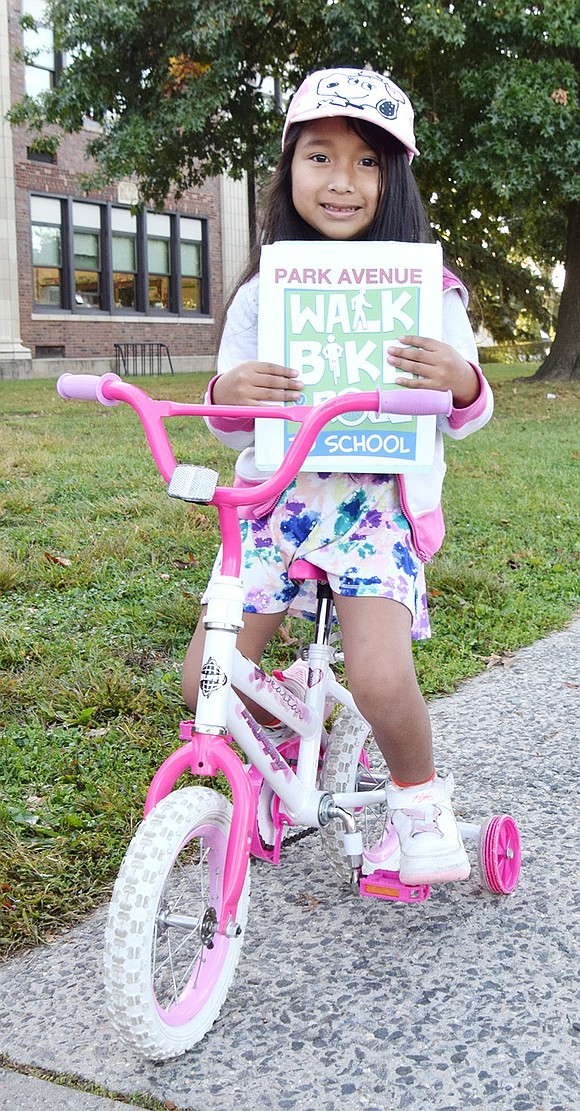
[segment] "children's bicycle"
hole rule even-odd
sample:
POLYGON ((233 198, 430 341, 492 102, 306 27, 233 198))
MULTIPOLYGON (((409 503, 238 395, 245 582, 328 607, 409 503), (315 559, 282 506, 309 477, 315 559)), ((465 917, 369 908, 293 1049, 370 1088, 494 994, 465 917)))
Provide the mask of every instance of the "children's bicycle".
MULTIPOLYGON (((205 622, 205 639, 196 718, 180 723, 180 745, 154 774, 145 803, 145 816, 127 851, 113 891, 105 938, 105 984, 109 1013, 120 1035, 146 1057, 160 1061, 184 1053, 203 1037, 217 1018, 234 976, 244 938, 250 887, 249 856, 279 864, 284 841, 318 829, 327 858, 353 891, 367 897, 414 903, 429 897, 429 885, 403 885, 398 874, 399 843, 387 807, 388 772, 349 691, 336 678, 331 665, 340 657, 334 634, 333 596, 321 571, 303 559, 293 562, 292 579, 316 579, 317 610, 310 642, 301 659, 285 671, 270 674, 240 654, 235 641, 243 623, 239 510, 276 499, 295 477, 323 425, 341 414, 354 411, 426 414, 451 411, 451 394, 420 390, 391 390, 338 396, 314 408, 299 405, 256 408, 182 404, 152 399, 146 392, 111 373, 101 376, 63 374, 57 388, 62 397, 99 401, 106 406, 125 401, 136 410, 170 496, 217 508, 223 544, 221 572, 210 587, 205 622), (250 489, 219 486, 217 471, 176 463, 163 420, 176 416, 233 416, 291 420, 299 427, 277 472, 250 489), (252 699, 284 726, 276 739, 253 718, 236 691, 252 699), (208 786, 177 786, 184 773, 203 778, 225 776, 232 800, 208 786)), ((458 823, 462 837, 476 840, 482 883, 493 892, 506 895, 517 886, 521 860, 517 826, 511 817, 497 814, 480 824, 458 823)))

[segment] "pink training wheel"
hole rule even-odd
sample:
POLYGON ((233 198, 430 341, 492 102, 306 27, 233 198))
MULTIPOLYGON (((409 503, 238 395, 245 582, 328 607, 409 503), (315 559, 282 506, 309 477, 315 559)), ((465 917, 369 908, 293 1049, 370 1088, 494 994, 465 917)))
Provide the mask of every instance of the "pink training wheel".
POLYGON ((491 891, 498 894, 507 894, 513 891, 518 882, 521 865, 520 839, 517 824, 508 814, 490 817, 481 827, 478 845, 478 853, 481 876, 486 887, 491 891))

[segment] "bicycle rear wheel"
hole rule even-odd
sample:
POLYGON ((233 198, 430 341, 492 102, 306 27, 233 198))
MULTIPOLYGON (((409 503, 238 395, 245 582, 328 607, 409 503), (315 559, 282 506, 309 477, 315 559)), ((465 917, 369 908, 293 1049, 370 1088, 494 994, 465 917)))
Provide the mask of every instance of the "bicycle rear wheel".
POLYGON ((202 787, 188 787, 174 792, 159 802, 136 832, 121 867, 111 901, 105 939, 105 984, 108 1009, 117 1031, 144 1056, 158 1061, 182 1054, 202 1038, 217 1018, 232 980, 239 959, 249 900, 249 869, 238 905, 237 922, 243 932, 232 938, 215 932, 221 911, 225 856, 231 822, 231 804, 215 791, 202 787))
MULTIPOLYGON (((356 791, 363 792, 382 787, 388 774, 384 759, 369 733, 369 726, 361 716, 345 707, 338 713, 329 735, 319 780, 319 788, 332 794, 356 791)), ((358 829, 362 832, 364 848, 369 849, 381 842, 385 834, 388 817, 386 803, 378 803, 356 809, 354 815, 358 829)), ((343 827, 340 821, 334 820, 320 830, 324 851, 330 863, 344 880, 350 881, 350 867, 345 855, 343 839, 343 827)))

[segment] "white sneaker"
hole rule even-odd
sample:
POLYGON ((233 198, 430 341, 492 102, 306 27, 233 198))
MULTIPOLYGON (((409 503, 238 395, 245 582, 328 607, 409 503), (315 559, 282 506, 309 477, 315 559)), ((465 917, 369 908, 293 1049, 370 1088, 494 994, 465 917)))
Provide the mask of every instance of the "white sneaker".
MULTIPOLYGON (((303 701, 305 699, 308 686, 309 667, 307 662, 301 659, 297 659, 284 670, 274 670, 272 673, 290 692, 303 701)), ((325 703, 325 721, 331 712, 334 705, 334 700, 328 696, 325 703)))
POLYGON ((453 775, 449 775, 446 779, 435 778, 432 783, 416 787, 402 788, 392 785, 387 788, 387 804, 391 812, 391 819, 399 837, 401 847, 400 878, 403 883, 411 885, 419 883, 439 883, 467 879, 470 873, 470 864, 456 822, 450 800, 454 787, 453 775))
POLYGON ((296 735, 292 728, 280 722, 278 725, 264 725, 260 727, 264 730, 271 742, 277 747, 283 742, 288 740, 292 737, 296 735))

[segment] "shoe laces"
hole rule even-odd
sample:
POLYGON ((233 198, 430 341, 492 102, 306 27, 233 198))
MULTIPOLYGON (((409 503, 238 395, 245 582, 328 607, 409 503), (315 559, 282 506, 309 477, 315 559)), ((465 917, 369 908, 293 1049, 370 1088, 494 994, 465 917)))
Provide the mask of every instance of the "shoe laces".
POLYGON ((431 805, 419 808, 405 808, 401 811, 410 819, 412 826, 410 835, 412 839, 422 834, 428 834, 440 837, 444 836, 438 825, 438 819, 442 812, 441 808, 435 805, 431 805))

